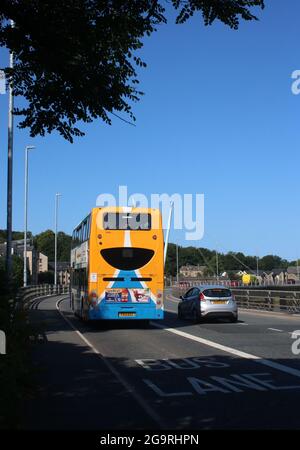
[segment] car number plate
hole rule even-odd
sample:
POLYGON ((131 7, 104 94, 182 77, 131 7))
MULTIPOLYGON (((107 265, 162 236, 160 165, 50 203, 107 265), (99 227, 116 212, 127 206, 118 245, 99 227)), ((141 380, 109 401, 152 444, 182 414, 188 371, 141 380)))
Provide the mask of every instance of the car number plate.
POLYGON ((215 300, 211 302, 214 304, 227 304, 227 301, 221 300, 215 300))

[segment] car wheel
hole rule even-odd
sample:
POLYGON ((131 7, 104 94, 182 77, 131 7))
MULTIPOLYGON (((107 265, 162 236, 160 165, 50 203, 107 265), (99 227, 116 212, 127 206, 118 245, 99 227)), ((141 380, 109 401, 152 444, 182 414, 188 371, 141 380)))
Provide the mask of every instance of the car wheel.
POLYGON ((198 311, 196 310, 198 309, 194 309, 193 312, 193 316, 192 314, 193 320, 194 323, 199 323, 201 321, 201 317, 198 311))
POLYGON ((230 319, 231 323, 237 323, 238 321, 238 316, 234 316, 230 319))

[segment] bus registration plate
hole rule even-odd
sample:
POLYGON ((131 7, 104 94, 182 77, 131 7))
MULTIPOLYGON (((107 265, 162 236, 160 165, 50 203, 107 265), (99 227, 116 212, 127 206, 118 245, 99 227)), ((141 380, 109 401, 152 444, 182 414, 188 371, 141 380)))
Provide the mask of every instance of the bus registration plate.
POLYGON ((119 315, 119 317, 135 317, 136 315, 136 313, 134 312, 121 312, 117 315, 119 315))

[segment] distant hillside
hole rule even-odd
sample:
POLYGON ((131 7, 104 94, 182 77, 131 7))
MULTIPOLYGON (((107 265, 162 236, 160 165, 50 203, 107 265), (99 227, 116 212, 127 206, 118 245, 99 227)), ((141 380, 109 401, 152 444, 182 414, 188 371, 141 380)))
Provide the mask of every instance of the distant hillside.
MULTIPOLYGON (((214 275, 216 272, 217 261, 216 260, 216 251, 205 248, 191 246, 187 247, 179 246, 179 267, 190 265, 197 265, 206 266, 207 275, 214 275)), ((224 271, 229 273, 238 270, 246 270, 255 273, 257 268, 257 256, 247 255, 241 252, 232 252, 224 253, 218 252, 218 270, 220 274, 224 271)), ((46 230, 34 236, 28 231, 28 238, 33 238, 33 242, 37 250, 48 256, 49 261, 54 261, 54 232, 51 230, 46 230)), ((288 261, 276 255, 266 255, 259 258, 258 263, 259 270, 268 271, 275 269, 287 269, 288 266, 296 266, 296 261, 288 261)), ((71 244, 72 236, 60 231, 58 234, 58 261, 62 262, 69 261, 70 257, 71 244)), ((166 265, 166 275, 176 276, 176 245, 172 243, 169 244, 166 265)), ((13 231, 13 240, 23 239, 23 231, 13 231)), ((6 230, 0 230, 0 243, 6 242, 6 230)), ((300 264, 300 259, 297 263, 300 264)))
MULTIPOLYGON (((216 258, 216 251, 205 248, 193 247, 183 247, 179 246, 179 267, 190 265, 198 266, 196 265, 206 266, 207 275, 214 275, 216 272, 217 263, 216 258)), ((255 273, 257 268, 257 260, 256 256, 250 255, 246 255, 241 252, 232 252, 224 253, 218 252, 218 272, 222 273, 223 271, 230 272, 238 270, 246 270, 255 273)), ((258 269, 266 271, 270 271, 274 269, 286 269, 290 265, 295 265, 296 261, 288 261, 276 255, 266 255, 258 259, 258 269)), ((166 266, 166 274, 174 276, 176 273, 176 245, 171 243, 169 245, 166 266)))

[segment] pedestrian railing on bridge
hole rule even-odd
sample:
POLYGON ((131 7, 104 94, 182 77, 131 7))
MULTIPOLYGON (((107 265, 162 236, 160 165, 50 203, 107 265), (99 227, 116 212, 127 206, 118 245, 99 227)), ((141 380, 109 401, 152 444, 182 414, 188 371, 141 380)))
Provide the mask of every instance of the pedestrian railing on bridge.
POLYGON ((16 306, 22 308, 28 308, 33 301, 39 298, 61 295, 65 294, 69 294, 70 288, 68 285, 60 285, 44 284, 39 285, 24 287, 19 289, 18 294, 16 300, 16 306))
POLYGON ((247 290, 232 289, 237 302, 240 307, 248 309, 254 309, 270 311, 293 313, 300 313, 300 291, 270 290, 256 290, 245 289, 247 290))
MULTIPOLYGON (((242 308, 249 309, 289 313, 300 314, 300 291, 284 290, 253 289, 245 289, 230 288, 236 299, 238 306, 242 308)), ((175 297, 178 297, 187 291, 185 287, 172 286, 172 292, 175 297)))

